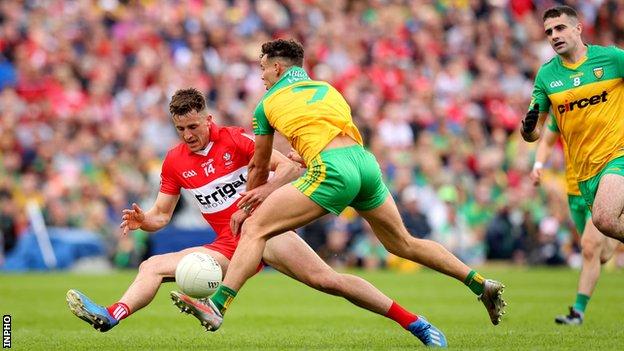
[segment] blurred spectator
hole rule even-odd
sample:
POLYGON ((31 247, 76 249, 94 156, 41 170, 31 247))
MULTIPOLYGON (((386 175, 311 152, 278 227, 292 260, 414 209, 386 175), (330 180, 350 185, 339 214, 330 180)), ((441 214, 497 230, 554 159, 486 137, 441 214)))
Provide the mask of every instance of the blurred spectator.
POLYGON ((505 207, 500 210, 489 224, 486 230, 485 238, 485 242, 487 249, 487 253, 486 258, 496 260, 511 260, 515 258, 517 262, 522 262, 524 255, 520 252, 525 249, 523 241, 527 236, 526 230, 522 225, 522 214, 518 211, 510 212, 509 207, 505 207))
POLYGON ((318 253, 323 260, 334 267, 342 267, 354 264, 354 259, 348 251, 348 246, 351 239, 351 235, 347 229, 347 223, 342 220, 341 218, 333 220, 327 233, 325 244, 319 248, 318 253))
POLYGON ((427 217, 421 210, 418 198, 417 188, 411 187, 402 191, 399 205, 401 216, 408 231, 412 236, 420 238, 428 238, 430 235, 432 230, 427 217))
POLYGON ((357 265, 363 267, 364 269, 371 270, 381 268, 386 266, 389 253, 381 243, 368 223, 369 222, 363 221, 363 232, 356 238, 354 240, 351 251, 357 261, 357 265))
POLYGON ((568 234, 562 234, 559 221, 553 217, 545 217, 540 223, 537 237, 529 254, 528 259, 529 263, 534 264, 559 265, 564 264, 565 261, 561 254, 561 237, 568 234))
POLYGON ((12 201, 12 195, 5 189, 0 189, 0 243, 3 245, 0 245, 1 253, 8 253, 16 244, 18 228, 14 217, 17 217, 15 205, 12 201))
POLYGON ((330 226, 332 220, 333 220, 331 216, 328 215, 321 218, 307 226, 301 229, 299 233, 302 237, 310 246, 313 250, 317 251, 326 244, 327 240, 328 233, 330 226))
POLYGON ((434 234, 433 239, 441 243, 462 260, 468 264, 481 264, 484 260, 484 243, 483 239, 469 224, 466 213, 462 212, 461 208, 459 207, 460 201, 459 195, 455 187, 450 185, 445 185, 439 188, 437 196, 444 205, 444 211, 445 215, 443 223, 434 234))

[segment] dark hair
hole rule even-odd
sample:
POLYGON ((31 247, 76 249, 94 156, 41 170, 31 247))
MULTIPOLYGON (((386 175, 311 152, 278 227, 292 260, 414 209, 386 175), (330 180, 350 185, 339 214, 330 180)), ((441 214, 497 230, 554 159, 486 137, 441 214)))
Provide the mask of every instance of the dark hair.
POLYGON ((570 17, 578 19, 578 15, 576 10, 573 8, 569 6, 561 5, 563 6, 558 6, 552 7, 546 10, 543 15, 543 21, 544 21, 549 18, 556 18, 561 16, 564 14, 568 15, 570 17))
POLYGON ((261 57, 266 55, 268 60, 269 59, 278 57, 287 61, 291 65, 302 67, 303 65, 304 49, 301 44, 292 39, 288 40, 278 39, 263 43, 261 50, 261 57))
POLYGON ((206 103, 204 97, 201 92, 194 88, 188 88, 186 89, 181 89, 176 91, 172 97, 171 101, 169 105, 169 110, 172 116, 182 116, 194 111, 198 112, 202 112, 206 107, 206 103))

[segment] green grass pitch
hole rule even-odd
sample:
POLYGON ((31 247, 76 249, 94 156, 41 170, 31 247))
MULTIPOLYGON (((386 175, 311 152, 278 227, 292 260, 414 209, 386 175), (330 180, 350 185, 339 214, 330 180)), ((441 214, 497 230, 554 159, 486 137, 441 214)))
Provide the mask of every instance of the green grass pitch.
MULTIPOLYGON (((65 292, 70 288, 77 288, 103 305, 116 301, 134 277, 134 271, 102 275, 83 275, 64 273, 13 275, 0 273, 0 313, 12 315, 12 350, 76 350, 91 349, 114 350, 248 350, 402 350, 422 347, 419 341, 391 321, 358 308, 339 298, 319 293, 275 272, 264 272, 252 279, 231 306, 221 329, 215 333, 206 333, 192 316, 179 313, 168 297, 168 291, 175 288, 174 282, 163 285, 151 305, 135 314, 107 333, 97 332, 69 312, 65 302, 65 292)), ((581 327, 558 326, 553 323, 554 316, 563 312, 573 301, 579 271, 565 269, 529 269, 496 267, 481 270, 484 275, 503 281, 507 287, 504 295, 510 305, 500 326, 492 326, 483 307, 463 284, 437 273, 425 270, 414 273, 376 272, 353 272, 368 279, 387 294, 412 311, 424 315, 445 333, 451 349, 462 350, 621 350, 624 342, 623 320, 624 277, 621 271, 604 272, 588 308, 585 324, 581 327)))

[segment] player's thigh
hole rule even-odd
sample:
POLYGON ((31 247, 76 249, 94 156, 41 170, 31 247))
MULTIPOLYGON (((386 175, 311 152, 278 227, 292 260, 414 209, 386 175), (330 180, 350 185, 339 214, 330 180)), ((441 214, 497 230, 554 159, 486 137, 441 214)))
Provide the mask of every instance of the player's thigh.
POLYGON ((395 251, 405 247, 407 242, 411 236, 407 231, 402 221, 402 219, 392 196, 388 195, 381 206, 370 210, 358 210, 358 212, 371 226, 375 234, 383 245, 392 252, 397 252, 395 251))
POLYGON ((601 216, 619 217, 622 213, 624 208, 624 175, 608 173, 602 176, 597 190, 592 212, 596 215, 601 216))
POLYGON ((216 251, 208 249, 202 246, 198 246, 189 248, 176 252, 153 256, 148 260, 157 260, 154 264, 155 268, 159 274, 167 278, 174 278, 176 268, 181 259, 188 254, 195 252, 201 252, 210 255, 218 261, 225 275, 225 273, 229 264, 229 260, 222 254, 216 251))
POLYGON ((267 241, 266 247, 263 256, 263 261, 282 273, 302 282, 309 285, 315 277, 334 272, 309 246, 308 244, 293 231, 289 231, 281 235, 274 237, 267 241))
POLYGON ((289 230, 293 230, 306 224, 326 214, 328 212, 301 192, 291 184, 286 184, 269 195, 265 200, 243 224, 241 235, 244 237, 248 235, 257 236, 271 236, 282 233, 289 230))

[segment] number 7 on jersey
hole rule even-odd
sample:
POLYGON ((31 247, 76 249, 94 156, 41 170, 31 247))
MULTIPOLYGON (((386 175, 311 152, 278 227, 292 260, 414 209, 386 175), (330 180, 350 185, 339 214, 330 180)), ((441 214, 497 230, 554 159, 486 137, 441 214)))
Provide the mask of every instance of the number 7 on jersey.
POLYGON ((296 93, 302 91, 307 90, 311 90, 309 89, 315 90, 315 92, 311 99, 306 101, 308 105, 323 99, 327 93, 329 89, 326 85, 314 84, 312 85, 308 85, 298 86, 293 88, 292 91, 296 93))

